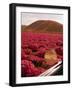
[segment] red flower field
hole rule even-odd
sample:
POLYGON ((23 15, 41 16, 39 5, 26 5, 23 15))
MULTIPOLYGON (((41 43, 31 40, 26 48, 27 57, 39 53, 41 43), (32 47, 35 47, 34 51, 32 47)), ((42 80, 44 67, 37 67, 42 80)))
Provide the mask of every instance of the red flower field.
POLYGON ((24 77, 38 76, 39 75, 54 65, 60 61, 58 60, 63 60, 63 34, 61 33, 41 33, 25 32, 21 32, 21 76, 24 77))

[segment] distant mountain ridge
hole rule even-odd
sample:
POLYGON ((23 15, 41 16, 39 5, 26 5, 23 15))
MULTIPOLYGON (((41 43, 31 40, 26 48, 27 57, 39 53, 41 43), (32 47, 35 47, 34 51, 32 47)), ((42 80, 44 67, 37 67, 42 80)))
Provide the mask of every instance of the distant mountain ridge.
POLYGON ((61 32, 62 34, 63 30, 63 25, 62 24, 55 21, 49 20, 39 20, 35 22, 34 22, 31 24, 27 26, 23 25, 22 26, 22 31, 29 32, 61 32))

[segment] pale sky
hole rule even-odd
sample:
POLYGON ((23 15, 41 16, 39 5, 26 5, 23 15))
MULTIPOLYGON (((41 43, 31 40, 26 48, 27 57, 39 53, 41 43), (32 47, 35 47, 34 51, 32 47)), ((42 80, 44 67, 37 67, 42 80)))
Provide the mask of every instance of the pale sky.
POLYGON ((22 12, 21 15, 21 24, 24 25, 28 25, 34 22, 34 21, 41 20, 53 20, 63 24, 63 16, 65 16, 61 14, 57 14, 47 13, 30 13, 26 12, 28 13, 22 12))

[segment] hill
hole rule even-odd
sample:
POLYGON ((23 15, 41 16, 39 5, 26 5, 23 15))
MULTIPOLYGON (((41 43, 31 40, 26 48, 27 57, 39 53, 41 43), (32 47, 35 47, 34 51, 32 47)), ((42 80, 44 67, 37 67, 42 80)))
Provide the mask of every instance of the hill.
POLYGON ((36 33, 41 32, 43 33, 48 32, 61 32, 62 34, 63 30, 63 25, 62 24, 55 21, 49 20, 39 20, 35 22, 34 22, 31 24, 27 26, 23 25, 22 26, 22 31, 29 32, 38 32, 36 33))

